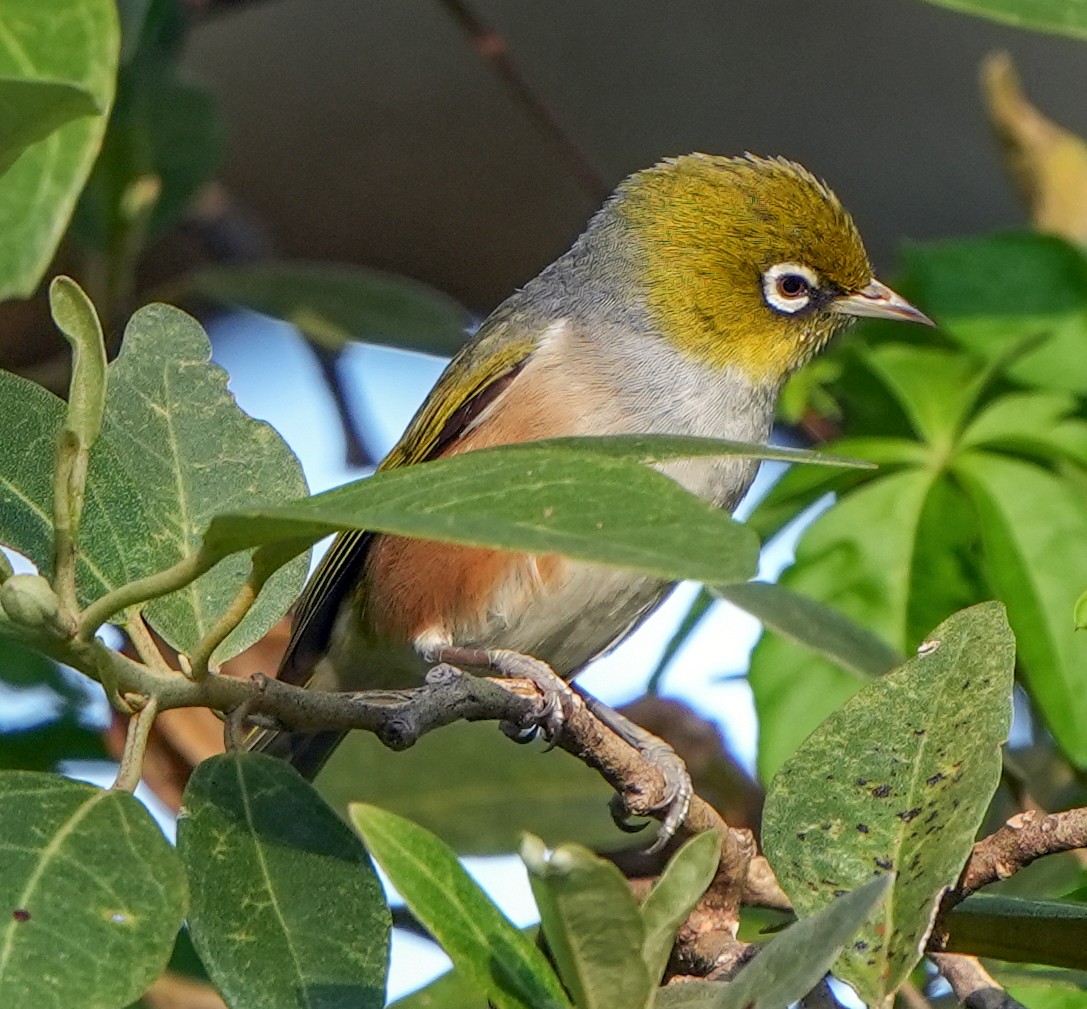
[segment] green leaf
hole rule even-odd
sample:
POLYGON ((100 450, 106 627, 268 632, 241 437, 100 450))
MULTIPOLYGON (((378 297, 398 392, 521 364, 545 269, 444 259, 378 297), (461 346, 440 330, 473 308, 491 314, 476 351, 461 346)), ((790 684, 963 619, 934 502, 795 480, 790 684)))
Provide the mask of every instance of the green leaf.
POLYGON ((976 363, 964 354, 938 348, 914 346, 903 344, 885 344, 871 349, 866 356, 866 363, 895 396, 920 439, 932 446, 944 449, 950 445, 966 414, 975 401, 977 390, 971 380, 977 373, 976 363))
POLYGON ((924 245, 904 250, 908 286, 915 291, 949 337, 981 360, 994 361, 1029 337, 1044 337, 1039 346, 1014 360, 1007 368, 1008 375, 1022 383, 1052 391, 1063 390, 1087 394, 1087 364, 1079 350, 1087 336, 1087 263, 1079 250, 1059 238, 1035 234, 1010 234, 924 245))
POLYGON ((960 873, 1001 775, 1000 744, 1006 739, 1010 723, 1015 644, 999 603, 986 603, 958 613, 937 628, 917 656, 900 669, 872 682, 825 721, 778 773, 769 789, 764 814, 762 843, 779 880, 800 915, 812 914, 837 894, 884 872, 898 873, 894 888, 882 911, 841 956, 835 970, 870 1005, 880 1004, 903 983, 919 960, 937 899, 960 873))
MULTIPOLYGON (((829 493, 843 493, 874 478, 878 474, 856 469, 842 472, 801 466, 791 468, 773 485, 746 522, 765 540, 776 534, 811 505, 829 493)), ((846 456, 880 466, 880 477, 903 466, 924 465, 927 449, 918 442, 901 438, 865 437, 843 439, 833 444, 835 448, 846 456)))
MULTIPOLYGON (((120 355, 110 366, 104 434, 137 483, 154 522, 149 548, 155 560, 143 573, 166 568, 196 548, 213 514, 230 509, 276 503, 305 493, 305 484, 298 461, 272 427, 244 415, 227 389, 227 373, 210 362, 210 344, 201 326, 184 312, 161 305, 150 305, 137 312, 129 323, 120 355)), ((205 635, 242 586, 249 571, 249 557, 239 556, 223 562, 186 588, 146 605, 147 620, 174 647, 186 653, 205 635)), ((216 651, 215 658, 222 662, 259 639, 280 618, 297 595, 308 567, 304 555, 273 575, 245 620, 216 651)))
POLYGON ((93 305, 79 285, 68 277, 58 276, 50 283, 49 293, 51 310, 54 321, 72 348, 73 362, 66 424, 76 435, 81 445, 90 446, 98 436, 101 426, 106 387, 107 360, 101 325, 93 305))
POLYGON ((1087 1009, 1087 973, 1036 967, 990 964, 990 970, 1012 998, 1031 1009, 1087 1009))
POLYGON ((0 125, 0 175, 7 171, 28 147, 42 140, 58 128, 75 119, 87 116, 98 115, 101 111, 93 95, 85 88, 67 81, 4 77, 0 81, 0 108, 4 109, 3 121, 0 125))
POLYGON ((391 752, 369 733, 350 733, 317 778, 318 789, 335 808, 345 813, 351 802, 367 802, 407 818, 439 836, 461 855, 492 855, 516 852, 525 831, 543 836, 550 846, 571 840, 601 848, 618 848, 627 841, 607 812, 612 792, 600 776, 576 759, 560 751, 542 752, 542 744, 515 746, 492 724, 461 722, 427 735, 406 752, 391 752))
POLYGON ((959 449, 976 448, 993 449, 1017 454, 1040 455, 1047 459, 1067 455, 1067 447, 1053 437, 1054 433, 1076 409, 1076 400, 1068 393, 1026 392, 1004 395, 985 406, 972 420, 959 439, 959 449))
POLYGON ((949 951, 995 958, 1006 961, 1034 963, 1083 970, 1087 969, 1087 905, 1070 901, 1028 900, 1000 895, 976 894, 955 907, 947 919, 949 951))
POLYGON ((49 774, 13 770, 0 775, 0 847, 4 852, 0 886, 0 1004, 45 1009, 119 1009, 136 999, 165 968, 185 909, 185 885, 178 858, 145 808, 128 793, 103 790, 49 774))
POLYGON ((389 1009, 488 1009, 488 1002, 485 996, 465 978, 464 972, 453 968, 427 985, 390 1004, 389 1009))
POLYGON ((1082 730, 1087 714, 1087 637, 1076 633, 1069 613, 1087 581, 1087 554, 1072 545, 1087 542, 1087 513, 1074 486, 1037 465, 992 454, 969 453, 956 462, 955 469, 977 507, 988 576, 994 589, 1005 602, 1018 640, 1022 667, 1032 696, 1065 753, 1080 767, 1087 767, 1087 741, 1082 730))
POLYGON ((0 242, 0 299, 29 296, 36 287, 54 254, 97 153, 113 98, 119 43, 119 28, 114 0, 51 0, 47 5, 35 0, 5 0, 3 30, 0 34, 0 78, 58 82, 86 92, 99 114, 85 115, 61 125, 27 147, 0 179, 0 218, 5 222, 0 242))
POLYGON ((240 306, 293 323, 314 343, 334 350, 353 340, 384 344, 450 357, 465 343, 470 320, 467 311, 450 298, 427 286, 407 278, 359 267, 327 263, 290 262, 204 268, 188 278, 187 287, 194 294, 216 301, 240 306))
POLYGON ((190 881, 192 904, 189 922, 193 943, 211 978, 233 1009, 291 1009, 379 1009, 384 1004, 390 920, 380 883, 363 847, 351 831, 288 764, 259 754, 229 754, 209 759, 197 766, 185 791, 178 828, 178 849, 190 881))
POLYGON ((208 91, 178 77, 173 54, 153 44, 146 44, 120 73, 116 101, 100 154, 81 197, 73 221, 73 230, 85 244, 113 255, 134 241, 138 249, 146 236, 155 237, 167 231, 183 214, 195 194, 212 178, 222 159, 223 135, 218 106, 208 91), (155 180, 153 205, 133 207, 133 195, 144 180, 155 180))
POLYGON ((710 885, 718 869, 720 854, 720 839, 715 832, 707 831, 686 842, 669 861, 661 875, 639 907, 645 932, 643 956, 651 983, 658 984, 670 957, 677 931, 710 885))
POLYGON ((307 538, 314 541, 336 530, 356 528, 474 545, 538 552, 557 552, 578 559, 625 567, 670 580, 690 579, 728 583, 744 580, 754 574, 758 550, 756 536, 710 503, 684 490, 676 482, 636 462, 725 455, 754 458, 797 459, 829 465, 851 465, 849 461, 814 453, 706 439, 666 436, 618 436, 560 439, 482 450, 393 470, 287 505, 221 514, 213 520, 205 538, 206 549, 217 556, 267 543, 307 538))
POLYGON ((884 674, 902 663, 904 657, 879 637, 832 608, 791 590, 783 585, 754 581, 745 584, 713 587, 712 592, 758 618, 764 626, 791 641, 804 646, 843 668, 865 676, 876 676, 884 674))
MULTIPOLYGON (((36 384, 0 370, 0 424, 5 436, 0 439, 0 541, 27 556, 47 575, 52 570, 52 467, 56 438, 67 411, 64 402, 36 384)), ((141 494, 111 447, 100 438, 91 451, 85 510, 80 528, 77 567, 78 598, 81 604, 154 569, 149 526, 141 494)))
POLYGON ((726 983, 703 981, 670 986, 657 991, 653 1009, 785 1009, 808 993, 827 972, 844 946, 888 895, 892 877, 882 875, 835 899, 821 910, 797 922, 771 940, 748 965, 742 968, 733 981, 726 983))
POLYGON ((1083 0, 929 0, 929 2, 965 13, 973 14, 1015 26, 1087 39, 1087 2, 1083 0))
POLYGON ((460 866, 453 851, 430 833, 407 820, 372 806, 352 804, 349 815, 371 852, 412 911, 445 950, 469 984, 484 992, 496 1009, 544 1009, 569 1005, 558 979, 539 950, 513 926, 460 866))
POLYGON ((638 1009, 648 1005, 653 986, 641 954, 645 937, 642 919, 628 882, 617 867, 578 845, 563 845, 549 855, 541 839, 528 835, 520 849, 540 915, 542 929, 555 964, 578 1009, 608 1009, 616 1005, 638 1009))
MULTIPOLYGON (((898 647, 906 647, 909 598, 914 589, 913 559, 921 526, 921 518, 934 476, 923 470, 905 470, 873 481, 849 493, 810 525, 796 547, 796 563, 781 575, 780 585, 827 605, 898 647)), ((759 773, 766 782, 818 723, 861 687, 865 679, 778 636, 764 633, 752 656, 749 677, 759 718, 759 773)))
POLYGON ((1076 630, 1080 630, 1087 629, 1087 591, 1084 591, 1076 600, 1073 610, 1073 619, 1076 630))

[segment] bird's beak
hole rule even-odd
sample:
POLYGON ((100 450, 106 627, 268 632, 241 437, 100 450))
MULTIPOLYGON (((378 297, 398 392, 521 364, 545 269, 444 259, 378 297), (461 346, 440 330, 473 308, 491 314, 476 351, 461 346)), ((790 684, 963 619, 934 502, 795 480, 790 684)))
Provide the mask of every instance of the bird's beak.
POLYGON ((834 300, 830 307, 836 312, 855 317, 871 317, 913 322, 932 326, 936 325, 931 319, 887 286, 873 278, 866 286, 853 294, 840 297, 834 300))

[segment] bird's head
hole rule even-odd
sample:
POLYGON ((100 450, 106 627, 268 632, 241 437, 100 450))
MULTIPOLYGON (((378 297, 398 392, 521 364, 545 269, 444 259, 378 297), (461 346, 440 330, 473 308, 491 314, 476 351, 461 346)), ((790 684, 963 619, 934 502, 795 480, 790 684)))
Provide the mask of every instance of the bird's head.
POLYGON ((931 323, 926 316, 873 277, 869 260, 852 219, 826 185, 794 162, 750 156, 730 158, 695 154, 672 159, 629 177, 621 184, 608 210, 618 214, 635 249, 629 261, 637 272, 646 307, 656 327, 686 353, 715 367, 739 369, 756 381, 778 382, 824 347, 836 332, 858 315, 931 323))

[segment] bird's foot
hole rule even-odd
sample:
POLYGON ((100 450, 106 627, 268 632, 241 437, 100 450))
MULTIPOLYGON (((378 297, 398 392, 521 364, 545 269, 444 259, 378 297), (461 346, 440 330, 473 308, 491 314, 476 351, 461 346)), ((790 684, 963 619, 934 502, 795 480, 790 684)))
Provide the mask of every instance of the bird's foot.
POLYGON ((505 649, 482 650, 451 647, 440 648, 436 657, 442 662, 488 669, 508 678, 522 678, 530 681, 538 688, 543 698, 541 705, 524 724, 501 722, 502 731, 517 742, 530 742, 541 729, 546 739, 553 742, 561 731, 563 724, 572 713, 580 699, 566 682, 545 663, 528 655, 505 649))
POLYGON ((632 824, 631 817, 664 813, 656 839, 647 853, 654 854, 662 850, 672 839, 686 818, 694 792, 693 785, 685 764, 671 746, 608 706, 590 696, 582 694, 583 699, 593 715, 639 751, 643 757, 660 771, 664 780, 664 795, 659 803, 632 811, 629 798, 617 792, 610 805, 612 817, 618 827, 626 832, 633 833, 644 829, 645 824, 632 824))

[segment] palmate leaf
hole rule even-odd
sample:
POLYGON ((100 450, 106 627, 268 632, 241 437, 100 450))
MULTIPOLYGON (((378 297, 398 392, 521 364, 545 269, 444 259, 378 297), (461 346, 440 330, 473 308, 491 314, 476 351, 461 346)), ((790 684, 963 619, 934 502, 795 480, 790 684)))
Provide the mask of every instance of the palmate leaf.
MULTIPOLYGON (((135 313, 127 327, 121 353, 109 367, 105 421, 102 439, 120 456, 144 498, 152 532, 145 548, 154 556, 142 573, 165 569, 196 548, 213 515, 224 510, 267 502, 279 502, 305 494, 305 483, 297 460, 274 429, 243 414, 226 388, 227 373, 210 362, 210 344, 201 326, 184 312, 161 305, 150 305, 135 313)), ((187 652, 204 636, 241 587, 249 571, 249 557, 240 555, 227 559, 186 588, 146 605, 147 619, 173 647, 187 652)), ((302 587, 307 559, 300 556, 272 577, 247 617, 215 652, 221 662, 256 641, 281 617, 302 587)))
MULTIPOLYGON (((897 647, 906 646, 909 599, 915 589, 913 559, 922 530, 921 520, 934 477, 929 471, 909 469, 875 480, 850 493, 812 523, 796 547, 796 563, 782 574, 780 582, 785 588, 824 603, 897 647)), ((753 653, 749 676, 760 720, 758 772, 767 781, 803 740, 826 716, 864 685, 865 678, 776 634, 764 634, 753 653)), ((944 540, 936 531, 937 543, 944 540)))
MULTIPOLYGON (((85 92, 97 112, 70 120, 29 145, 0 178, 0 218, 5 222, 0 241, 0 299, 29 296, 37 285, 54 254, 97 153, 113 98, 119 43, 118 17, 114 0, 51 0, 47 5, 35 0, 4 0, 4 30, 0 35, 0 77, 10 80, 45 80, 85 92)), ((50 116, 54 126, 75 108, 88 111, 87 101, 72 94, 59 102, 64 114, 50 116)), ((27 92, 13 113, 16 121, 37 115, 25 108, 26 101, 38 101, 27 92)))
POLYGON ((1014 642, 1001 605, 989 602, 958 613, 934 630, 922 652, 900 669, 872 682, 829 717, 783 767, 769 787, 763 822, 763 845, 779 880, 800 915, 810 914, 827 904, 836 893, 855 887, 883 871, 898 874, 890 898, 839 960, 834 972, 852 984, 868 1005, 879 1005, 902 984, 919 960, 937 899, 959 875, 1001 774, 1000 747, 1009 730, 1015 653, 1014 642))
POLYGON ((1072 608, 1087 579, 1087 556, 1069 545, 1087 541, 1087 517, 1080 494, 1072 485, 1038 465, 989 453, 966 453, 955 463, 955 472, 964 484, 980 516, 980 530, 993 587, 1008 606, 1009 617, 1017 635, 1023 668, 1030 693, 1064 751, 1079 767, 1087 767, 1087 741, 1082 730, 1087 716, 1087 637, 1076 632, 1071 618, 1072 608))

